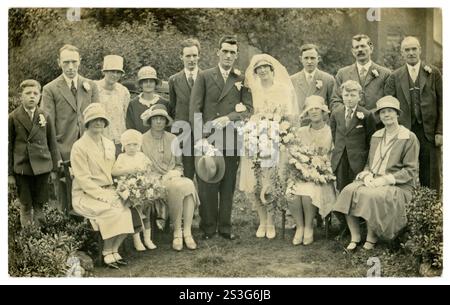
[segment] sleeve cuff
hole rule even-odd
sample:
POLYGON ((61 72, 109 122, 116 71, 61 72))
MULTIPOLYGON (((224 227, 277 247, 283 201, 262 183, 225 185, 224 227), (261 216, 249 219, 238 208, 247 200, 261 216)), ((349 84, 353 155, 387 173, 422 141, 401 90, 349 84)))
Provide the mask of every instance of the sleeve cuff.
POLYGON ((385 175, 384 177, 388 184, 390 185, 394 185, 396 184, 396 180, 394 176, 391 174, 387 174, 389 175, 385 175))

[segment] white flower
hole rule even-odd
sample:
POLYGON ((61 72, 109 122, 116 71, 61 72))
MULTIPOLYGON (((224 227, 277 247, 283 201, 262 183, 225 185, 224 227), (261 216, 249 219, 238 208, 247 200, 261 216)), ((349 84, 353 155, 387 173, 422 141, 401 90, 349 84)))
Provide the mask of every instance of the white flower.
POLYGON ((430 66, 426 65, 425 67, 424 65, 424 70, 430 74, 432 73, 432 70, 430 66))
POLYGON ((87 82, 83 82, 83 88, 87 91, 91 90, 91 87, 89 83, 87 82))
MULTIPOLYGON (((245 112, 247 110, 246 106, 242 103, 239 103, 235 105, 235 111, 239 113, 241 112, 245 112)), ((235 86, 237 84, 236 82, 235 86)), ((240 90, 240 88, 237 89, 240 90)), ((241 85, 242 87, 242 84, 241 85)))
POLYGON ((323 86, 323 81, 321 80, 316 80, 316 88, 320 90, 323 86))
POLYGON ((236 87, 238 91, 240 91, 243 85, 242 86, 242 82, 235 82, 235 84, 234 84, 236 87))
POLYGON ((280 128, 282 132, 287 132, 290 127, 290 123, 288 121, 284 121, 280 124, 280 128))
POLYGON ((274 114, 273 119, 274 121, 279 122, 281 121, 281 115, 277 114, 274 114))
POLYGON ((41 127, 45 127, 47 122, 46 122, 45 118, 43 114, 39 114, 39 123, 41 127))
POLYGON ((372 73, 374 76, 375 77, 379 77, 379 73, 375 68, 374 70, 373 68, 372 73))
POLYGON ((241 74, 241 72, 237 69, 235 68, 233 71, 234 74, 238 76, 242 75, 241 74))
POLYGON ((357 118, 361 120, 364 119, 364 113, 362 112, 356 112, 356 114, 357 118))

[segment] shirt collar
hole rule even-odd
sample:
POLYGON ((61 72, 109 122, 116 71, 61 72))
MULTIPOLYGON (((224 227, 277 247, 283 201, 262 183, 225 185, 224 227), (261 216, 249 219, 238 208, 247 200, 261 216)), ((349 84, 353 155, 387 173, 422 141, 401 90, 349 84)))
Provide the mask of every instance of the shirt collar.
POLYGON ((411 72, 412 68, 415 68, 416 74, 419 71, 421 62, 420 59, 417 64, 413 66, 408 64, 407 65, 408 70, 411 75, 412 70, 411 72))
POLYGON ((63 76, 69 88, 71 88, 72 79, 74 82, 76 88, 77 86, 78 88, 78 73, 73 79, 68 78, 64 73, 63 76))
POLYGON ((198 67, 197 67, 192 71, 191 71, 185 68, 184 70, 186 77, 187 79, 191 73, 194 80, 196 80, 198 73, 198 67))
POLYGON ((225 70, 219 65, 218 64, 221 73, 222 75, 226 72, 228 76, 229 76, 232 69, 230 68, 229 70, 225 70))
POLYGON ((311 73, 309 73, 304 69, 306 79, 308 79, 308 76, 311 75, 313 80, 317 70, 317 68, 311 73))
POLYGON ((142 92, 139 96, 139 99, 138 99, 141 104, 147 106, 149 109, 152 105, 156 104, 160 97, 159 95, 155 94, 154 93, 154 98, 151 100, 147 100, 142 98, 143 93, 142 92))
POLYGON ((370 60, 364 65, 359 64, 359 62, 356 62, 358 71, 359 73, 362 67, 363 69, 363 66, 366 71, 366 73, 368 73, 370 68, 372 64, 372 61, 370 60))
POLYGON ((32 115, 34 115, 35 110, 36 112, 36 107, 32 109, 31 110, 27 109, 23 106, 22 106, 27 113, 30 111, 31 111, 32 115))
MULTIPOLYGON (((354 112, 355 113, 357 106, 357 104, 354 108, 350 108, 352 110, 351 114, 353 117, 354 112)), ((349 108, 347 106, 345 106, 345 112, 347 113, 349 108)))

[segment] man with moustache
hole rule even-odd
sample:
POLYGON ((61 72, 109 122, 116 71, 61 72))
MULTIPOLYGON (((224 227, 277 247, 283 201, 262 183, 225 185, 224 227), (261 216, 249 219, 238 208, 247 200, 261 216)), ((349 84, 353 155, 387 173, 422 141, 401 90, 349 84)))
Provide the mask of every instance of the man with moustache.
POLYGON ((304 109, 305 99, 309 96, 314 95, 323 96, 328 106, 330 102, 335 84, 334 76, 318 69, 318 64, 321 60, 317 46, 313 44, 305 44, 300 47, 300 60, 303 66, 302 70, 291 76, 291 80, 293 84, 296 94, 300 114, 304 109))
MULTIPOLYGON (((189 105, 191 92, 198 75, 202 71, 198 68, 198 64, 200 49, 200 44, 198 40, 190 38, 185 40, 181 44, 181 53, 180 58, 183 62, 184 68, 180 71, 169 78, 169 107, 173 112, 169 114, 174 120, 173 126, 177 127, 177 121, 188 124, 189 120, 189 105)), ((184 170, 184 176, 185 176, 193 180, 195 172, 193 149, 194 142, 192 132, 189 132, 190 138, 186 139, 184 143, 190 143, 190 147, 184 147, 182 159, 184 170)), ((182 128, 181 123, 179 128, 182 128)), ((174 132, 178 132, 176 129, 174 132)))
MULTIPOLYGON (((220 39, 217 54, 219 61, 218 66, 206 70, 199 73, 193 87, 190 102, 190 121, 195 135, 198 128, 203 132, 203 121, 207 129, 208 124, 213 126, 211 137, 215 140, 214 145, 223 153, 225 165, 225 171, 223 179, 217 183, 208 183, 198 177, 198 187, 201 204, 200 209, 201 222, 200 227, 204 234, 203 239, 211 239, 217 231, 224 238, 232 240, 237 236, 231 232, 231 214, 233 197, 236 183, 236 176, 240 158, 237 152, 237 133, 232 122, 241 121, 252 112, 252 97, 247 87, 243 86, 244 78, 239 71, 233 67, 238 55, 238 43, 235 35, 227 35, 220 39)), ((206 131, 202 135, 207 136, 206 131)))
POLYGON ((421 51, 420 41, 415 37, 410 36, 403 39, 401 46, 401 52, 406 64, 394 71, 388 79, 385 88, 385 94, 395 96, 400 102, 400 107, 402 111, 399 119, 399 123, 410 129, 418 138, 420 143, 419 164, 419 177, 421 185, 429 187, 440 191, 441 181, 440 166, 441 168, 441 151, 443 140, 442 95, 442 79, 441 72, 434 66, 425 62, 420 59, 421 51))
POLYGON ((389 76, 391 71, 387 68, 377 64, 370 59, 374 48, 373 44, 368 36, 364 34, 359 34, 352 37, 352 53, 356 61, 354 64, 339 69, 336 75, 336 84, 331 103, 331 108, 335 109, 338 105, 343 103, 342 97, 342 93, 340 89, 342 84, 349 80, 358 81, 363 89, 361 101, 358 104, 370 111, 374 111, 376 107, 376 103, 380 98, 384 96, 384 88, 386 81, 389 76))

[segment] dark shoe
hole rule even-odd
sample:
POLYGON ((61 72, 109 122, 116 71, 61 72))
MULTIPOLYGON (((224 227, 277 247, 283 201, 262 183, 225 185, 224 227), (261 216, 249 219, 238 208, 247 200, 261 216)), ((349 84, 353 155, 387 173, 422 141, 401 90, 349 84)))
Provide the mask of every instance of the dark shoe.
POLYGON ((212 234, 204 233, 202 238, 205 240, 209 240, 213 238, 214 236, 214 234, 212 234))
POLYGON ((233 240, 237 239, 239 237, 235 235, 236 234, 230 233, 219 233, 220 236, 226 239, 233 240))
POLYGON ((117 262, 113 263, 104 263, 106 267, 113 269, 120 269, 120 268, 117 263, 117 262))
POLYGON ((113 255, 116 261, 115 262, 116 264, 121 265, 126 265, 129 263, 121 257, 119 253, 113 253, 113 255))

